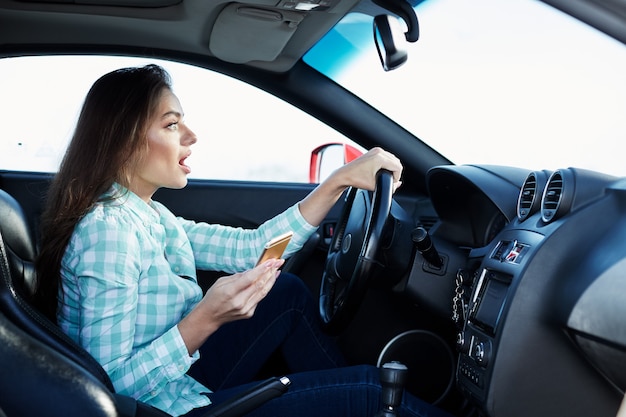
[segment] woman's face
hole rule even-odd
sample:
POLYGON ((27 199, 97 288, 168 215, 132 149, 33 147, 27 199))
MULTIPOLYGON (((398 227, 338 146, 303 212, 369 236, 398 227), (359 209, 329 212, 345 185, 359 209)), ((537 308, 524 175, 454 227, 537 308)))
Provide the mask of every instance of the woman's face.
POLYGON ((136 166, 132 174, 129 189, 148 202, 156 190, 162 187, 179 189, 187 185, 187 176, 191 171, 190 167, 185 164, 185 160, 191 153, 190 146, 197 141, 195 134, 186 126, 183 120, 183 111, 178 99, 170 90, 165 89, 160 99, 157 111, 149 121, 147 136, 148 149, 144 156, 136 166))

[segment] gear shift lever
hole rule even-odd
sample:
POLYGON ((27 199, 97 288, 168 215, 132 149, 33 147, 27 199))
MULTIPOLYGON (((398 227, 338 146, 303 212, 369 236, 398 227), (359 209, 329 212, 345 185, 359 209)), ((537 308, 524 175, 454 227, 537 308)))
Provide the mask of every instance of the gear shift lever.
POLYGON ((427 230, 420 226, 412 231, 412 239, 415 245, 426 261, 430 263, 433 267, 437 268, 441 268, 443 265, 442 259, 434 246, 427 230))
POLYGON ((408 368, 400 362, 393 361, 384 364, 380 369, 380 380, 382 388, 382 398, 383 408, 376 415, 376 417, 397 417, 398 415, 395 409, 400 405, 408 372, 408 368))

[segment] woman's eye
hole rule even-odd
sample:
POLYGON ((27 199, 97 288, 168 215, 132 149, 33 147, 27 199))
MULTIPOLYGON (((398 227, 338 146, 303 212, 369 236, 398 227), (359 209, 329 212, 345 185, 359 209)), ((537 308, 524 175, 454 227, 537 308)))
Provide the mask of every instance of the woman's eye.
POLYGON ((167 125, 167 128, 171 130, 176 130, 178 127, 178 122, 172 122, 167 125))

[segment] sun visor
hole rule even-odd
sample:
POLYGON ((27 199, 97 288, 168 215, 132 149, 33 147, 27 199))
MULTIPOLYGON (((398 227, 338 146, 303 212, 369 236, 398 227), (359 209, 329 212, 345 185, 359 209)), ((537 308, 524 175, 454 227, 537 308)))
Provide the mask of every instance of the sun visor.
POLYGON ((217 18, 210 37, 209 47, 212 53, 219 59, 233 63, 246 63, 252 61, 272 61, 277 58, 296 30, 299 23, 305 18, 305 13, 288 10, 280 10, 240 4, 236 3, 231 3, 223 9, 217 18))

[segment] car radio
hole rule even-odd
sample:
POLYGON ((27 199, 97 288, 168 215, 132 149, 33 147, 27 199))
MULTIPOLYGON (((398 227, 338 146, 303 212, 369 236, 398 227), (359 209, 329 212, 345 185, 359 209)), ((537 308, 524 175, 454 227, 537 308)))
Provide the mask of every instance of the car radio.
POLYGON ((468 317, 463 330, 459 333, 457 342, 460 350, 460 356, 457 377, 463 387, 471 393, 474 397, 483 398, 485 394, 484 389, 489 370, 488 366, 492 358, 498 324, 503 315, 509 289, 512 280, 512 276, 493 269, 483 268, 472 294, 468 308, 468 317))

